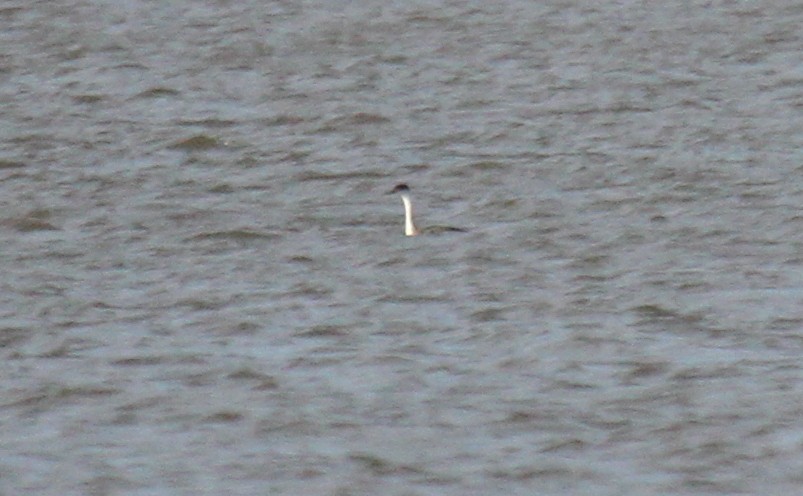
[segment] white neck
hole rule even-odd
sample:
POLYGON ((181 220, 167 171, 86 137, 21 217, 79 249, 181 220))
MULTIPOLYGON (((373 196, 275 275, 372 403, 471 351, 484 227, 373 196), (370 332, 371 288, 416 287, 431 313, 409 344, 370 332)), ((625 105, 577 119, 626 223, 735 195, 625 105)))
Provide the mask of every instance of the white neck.
POLYGON ((405 210, 405 236, 414 236, 419 233, 418 229, 414 226, 412 215, 412 207, 410 197, 406 194, 401 195, 405 210))

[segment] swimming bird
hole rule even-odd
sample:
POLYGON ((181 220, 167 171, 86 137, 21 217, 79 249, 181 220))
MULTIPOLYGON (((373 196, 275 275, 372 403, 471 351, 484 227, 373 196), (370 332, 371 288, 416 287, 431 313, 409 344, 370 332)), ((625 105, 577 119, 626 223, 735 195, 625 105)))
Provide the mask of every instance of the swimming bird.
POLYGON ((395 186, 388 194, 399 193, 403 203, 405 211, 405 236, 414 236, 425 233, 429 234, 447 232, 465 232, 465 230, 460 228, 448 226, 429 226, 419 230, 415 225, 413 221, 412 206, 410 195, 410 189, 408 185, 403 183, 395 186))

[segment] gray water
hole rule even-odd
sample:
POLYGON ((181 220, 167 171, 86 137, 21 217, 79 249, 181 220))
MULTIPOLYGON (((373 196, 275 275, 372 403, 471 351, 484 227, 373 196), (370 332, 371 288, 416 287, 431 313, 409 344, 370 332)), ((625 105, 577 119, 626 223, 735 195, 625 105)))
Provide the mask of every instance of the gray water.
POLYGON ((40 1, 9 0, 0 4, 0 265, 0 495, 182 495, 797 494, 803 489, 803 178, 803 4, 781 1, 446 2, 40 1), (451 224, 470 232, 406 238, 400 198, 383 194, 400 181, 412 185, 418 224, 451 224))

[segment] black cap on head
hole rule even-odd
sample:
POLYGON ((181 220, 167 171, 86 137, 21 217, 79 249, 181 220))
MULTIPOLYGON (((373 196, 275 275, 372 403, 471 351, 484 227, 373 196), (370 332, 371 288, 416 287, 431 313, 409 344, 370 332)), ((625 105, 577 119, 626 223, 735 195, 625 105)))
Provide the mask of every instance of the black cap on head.
POLYGON ((397 185, 396 185, 391 192, 393 193, 400 192, 406 192, 410 190, 409 186, 406 184, 402 183, 397 185))

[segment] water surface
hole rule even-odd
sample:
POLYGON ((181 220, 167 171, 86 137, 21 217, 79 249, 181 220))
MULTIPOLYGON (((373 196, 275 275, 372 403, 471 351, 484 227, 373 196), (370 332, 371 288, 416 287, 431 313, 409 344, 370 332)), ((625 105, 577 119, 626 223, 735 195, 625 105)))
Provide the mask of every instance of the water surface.
POLYGON ((0 9, 0 203, 0 262, 0 374, 0 494, 374 495, 599 494, 794 494, 803 486, 802 252, 803 72, 800 55, 803 8, 787 2, 542 2, 167 2, 85 0, 65 2, 6 2, 0 9), (412 185, 418 223, 468 227, 466 234, 405 238, 400 199, 383 194, 399 181, 412 185))

